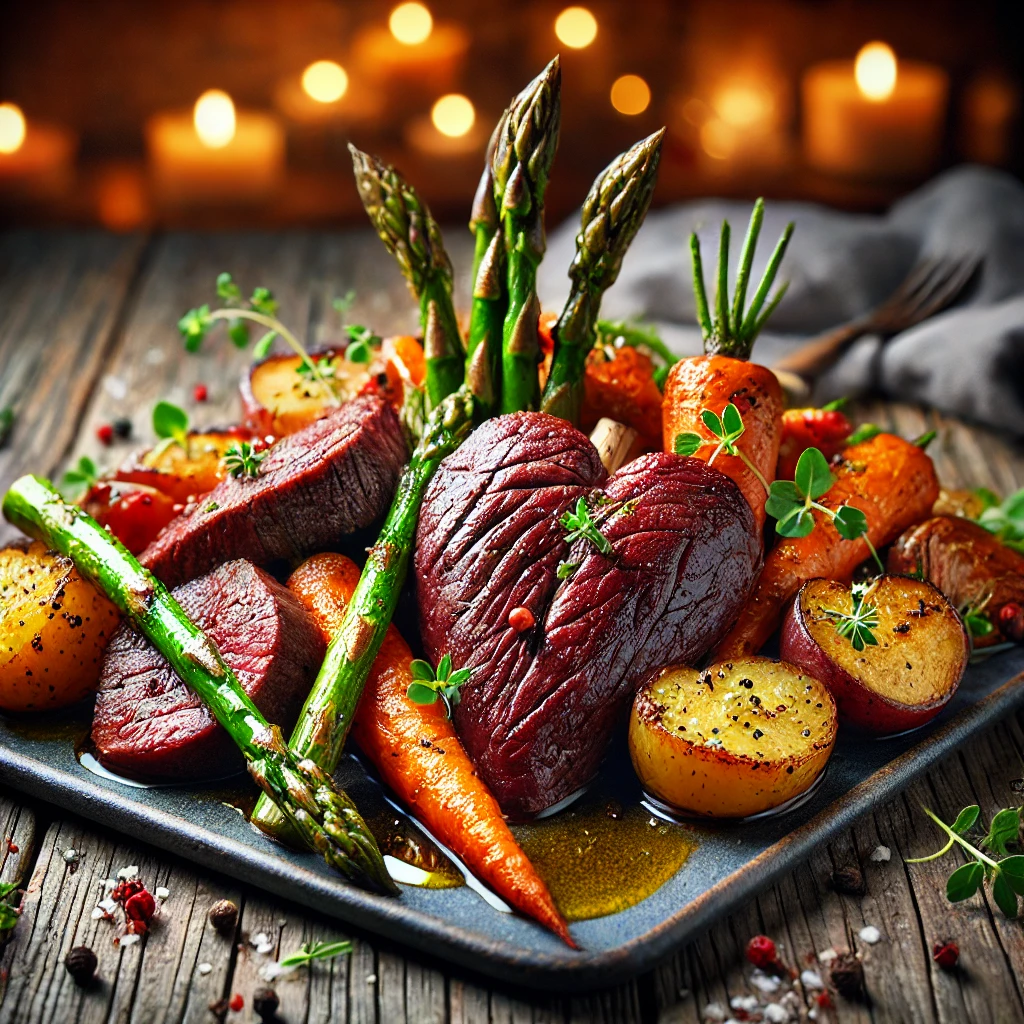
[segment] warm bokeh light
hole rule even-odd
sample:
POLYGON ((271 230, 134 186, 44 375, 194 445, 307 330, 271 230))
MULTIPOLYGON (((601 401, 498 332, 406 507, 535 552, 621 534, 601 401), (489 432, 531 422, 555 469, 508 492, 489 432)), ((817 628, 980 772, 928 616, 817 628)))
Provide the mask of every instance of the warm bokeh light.
POLYGON ((430 36, 433 25, 433 20, 429 9, 421 3, 415 2, 407 2, 399 5, 392 10, 389 20, 389 27, 392 34, 399 42, 408 45, 415 45, 423 42, 430 36))
POLYGON ((650 103, 651 97, 650 88, 644 79, 637 75, 628 74, 620 77, 613 83, 610 96, 613 107, 620 113, 628 115, 637 115, 646 110, 650 103))
POLYGON ((220 90, 212 89, 202 94, 196 102, 194 110, 194 126, 201 142, 210 149, 218 149, 227 146, 234 137, 236 129, 236 116, 234 104, 229 95, 220 90))
POLYGON ((320 60, 309 65, 302 74, 302 87, 306 94, 315 101, 326 104, 334 103, 343 97, 348 87, 348 76, 344 69, 334 61, 320 60))
POLYGON ((739 128, 750 127, 763 121, 771 115, 774 105, 773 98, 765 91, 750 85, 737 83, 724 87, 715 98, 714 106, 721 119, 728 124, 739 128))
POLYGON ((702 148, 707 155, 716 160, 725 160, 733 153, 735 130, 718 118, 711 118, 704 123, 700 130, 700 140, 702 148))
POLYGON ((16 152, 23 144, 26 134, 26 122, 21 109, 12 103, 1 103, 0 108, 0 153, 10 154, 16 152))
POLYGON ((577 49, 582 49, 590 45, 597 36, 598 26, 595 16, 586 8, 581 6, 572 6, 563 10, 556 19, 554 28, 557 37, 564 45, 577 49))
POLYGON ((448 94, 437 100, 431 109, 431 119, 438 131, 447 136, 456 138, 467 134, 473 126, 476 116, 473 104, 466 96, 459 94, 448 94))
POLYGON ((862 47, 855 60, 855 77, 858 88, 867 99, 877 102, 885 101, 894 92, 897 76, 897 61, 893 50, 884 42, 871 42, 862 47))

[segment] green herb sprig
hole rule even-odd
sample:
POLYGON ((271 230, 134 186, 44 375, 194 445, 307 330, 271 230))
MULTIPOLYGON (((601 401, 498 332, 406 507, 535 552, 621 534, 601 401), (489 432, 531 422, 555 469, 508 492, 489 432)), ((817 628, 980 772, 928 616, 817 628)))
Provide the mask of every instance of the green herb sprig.
POLYGON ((878 626, 877 608, 866 599, 867 592, 870 588, 870 584, 856 583, 851 586, 852 611, 847 613, 836 610, 825 610, 824 614, 833 621, 840 636, 849 639, 854 649, 860 653, 867 646, 876 646, 878 642, 873 632, 878 626))
POLYGON ((775 480, 770 487, 765 511, 776 520, 776 532, 782 537, 805 537, 813 531, 815 522, 812 510, 817 510, 830 519, 839 535, 847 541, 863 537, 880 571, 885 572, 884 566, 867 534, 867 519, 862 511, 850 505, 843 505, 837 510, 830 509, 816 501, 829 491, 837 479, 821 451, 812 447, 805 450, 798 460, 793 481, 775 480))
POLYGON ((6 445, 14 426, 15 418, 15 413, 13 407, 9 405, 0 408, 0 450, 6 445))
POLYGON ((601 553, 606 555, 612 552, 612 545, 601 532, 593 520, 585 499, 581 497, 577 502, 575 511, 566 511, 559 518, 560 525, 568 531, 565 540, 570 544, 581 537, 590 543, 601 553))
POLYGON ((152 424, 153 430, 157 437, 162 439, 164 443, 163 448, 175 443, 188 452, 188 437, 190 426, 189 416, 185 410, 169 402, 161 400, 154 407, 152 417, 152 424))
POLYGON ((939 859, 948 853, 954 845, 959 845, 968 857, 968 862, 955 869, 946 880, 946 895, 949 902, 959 902, 974 896, 988 881, 995 904, 1008 919, 1018 917, 1020 896, 1024 895, 1024 854, 1009 854, 1008 845, 1019 842, 1022 808, 1001 809, 993 818, 986 835, 975 845, 966 838, 979 819, 980 811, 979 805, 971 805, 960 811, 953 825, 948 825, 928 808, 923 808, 925 814, 949 836, 945 845, 933 854, 924 857, 909 859, 907 863, 923 863, 939 859))
POLYGON ((66 471, 61 480, 60 490, 68 497, 75 498, 88 491, 96 484, 99 478, 99 471, 94 461, 87 456, 82 456, 74 467, 66 471))
POLYGON ((422 705, 432 705, 440 698, 444 703, 446 714, 450 719, 452 708, 461 701, 461 687, 471 679, 472 669, 464 668, 453 671, 451 657, 446 653, 441 659, 436 669, 427 661, 420 659, 413 660, 410 669, 413 680, 407 688, 407 696, 416 703, 422 705))
POLYGON ((969 603, 959 609, 961 617, 972 638, 979 639, 991 634, 995 627, 984 612, 992 596, 990 592, 981 600, 969 603))
POLYGON ((255 450, 248 441, 240 441, 232 444, 225 452, 223 458, 228 472, 235 477, 254 478, 258 476, 261 464, 267 454, 267 450, 255 450))
POLYGON ((8 883, 0 883, 0 931, 7 931, 15 927, 21 915, 20 909, 13 907, 7 902, 6 897, 19 888, 18 883, 12 882, 8 883))
POLYGON ((324 960, 351 953, 354 944, 349 940, 342 940, 330 941, 319 940, 305 943, 296 951, 283 958, 280 962, 280 966, 287 968, 305 965, 315 960, 324 960))
POLYGON ((1003 544, 1024 555, 1024 488, 1017 491, 1001 502, 996 494, 985 488, 979 488, 974 493, 982 501, 983 509, 976 521, 984 528, 995 535, 1003 544))
MULTIPOLYGON (((763 475, 736 443, 745 432, 746 426, 737 406, 730 402, 724 407, 721 416, 708 408, 701 412, 701 420, 717 441, 717 446, 708 460, 709 465, 713 464, 719 453, 738 457, 760 482, 766 493, 770 491, 769 486, 763 475)), ((691 456, 704 446, 716 443, 694 432, 683 432, 675 436, 673 450, 677 455, 691 456)))
POLYGON ((358 364, 365 364, 370 362, 373 354, 373 349, 380 347, 382 339, 366 326, 352 324, 344 328, 350 340, 345 350, 345 356, 348 361, 358 364))

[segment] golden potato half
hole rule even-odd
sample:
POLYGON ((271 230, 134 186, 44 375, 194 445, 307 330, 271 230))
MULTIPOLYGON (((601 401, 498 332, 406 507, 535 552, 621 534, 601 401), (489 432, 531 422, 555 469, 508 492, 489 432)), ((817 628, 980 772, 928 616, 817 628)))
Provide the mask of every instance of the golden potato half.
POLYGON ((837 718, 834 700, 825 685, 790 665, 767 658, 751 657, 698 670, 683 666, 669 667, 639 690, 629 724, 629 745, 633 765, 646 790, 654 797, 686 814, 714 817, 744 817, 774 808, 806 791, 825 768, 836 740, 837 718))
POLYGON ((50 710, 74 703, 86 696, 97 682, 104 649, 120 618, 117 609, 100 592, 78 575, 70 560, 36 543, 26 546, 13 546, 0 550, 0 709, 8 711, 50 710))

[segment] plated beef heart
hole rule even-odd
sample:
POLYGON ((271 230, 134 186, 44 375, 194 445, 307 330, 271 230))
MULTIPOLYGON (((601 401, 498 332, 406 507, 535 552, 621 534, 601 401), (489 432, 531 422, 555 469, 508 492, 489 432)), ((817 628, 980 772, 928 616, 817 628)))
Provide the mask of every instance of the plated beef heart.
POLYGON ((192 579, 231 559, 245 558, 263 566, 279 559, 297 560, 310 553, 335 546, 342 536, 370 524, 387 510, 408 453, 399 421, 392 405, 377 395, 364 395, 346 403, 338 411, 271 446, 254 476, 229 477, 168 525, 140 556, 140 561, 170 587, 192 579))
MULTIPOLYGON (((150 643, 125 622, 113 636, 105 654, 94 713, 92 737, 100 762, 115 772, 142 779, 195 780, 222 776, 243 768, 244 761, 235 744, 193 692, 182 681, 150 643)), ((208 634, 266 719, 287 730, 293 725, 323 658, 325 647, 321 632, 297 597, 247 561, 237 560, 175 590, 173 594, 193 621, 208 634)))
POLYGON ((733 481, 701 461, 664 453, 642 456, 609 478, 590 439, 564 421, 539 413, 516 413, 488 421, 442 463, 425 496, 417 538, 418 601, 424 646, 435 663, 447 652, 456 666, 473 669, 455 712, 456 726, 473 761, 510 819, 524 820, 570 796, 595 775, 610 735, 644 677, 663 664, 694 661, 711 648, 737 616, 760 568, 761 544, 751 510, 733 481), (572 541, 558 519, 585 497, 593 520, 612 548, 607 556, 583 536, 572 541))

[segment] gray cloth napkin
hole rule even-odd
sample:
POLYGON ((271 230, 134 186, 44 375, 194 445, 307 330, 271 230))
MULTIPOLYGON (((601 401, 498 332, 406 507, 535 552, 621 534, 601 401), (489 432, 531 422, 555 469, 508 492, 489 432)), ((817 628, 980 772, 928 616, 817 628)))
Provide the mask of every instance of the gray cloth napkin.
MULTIPOLYGON (((886 216, 853 215, 803 203, 768 202, 753 274, 757 281, 784 225, 792 219, 797 225, 779 277, 790 281, 789 290, 756 345, 754 359, 768 365, 802 341, 872 309, 889 297, 918 260, 934 254, 981 253, 985 260, 979 276, 955 306, 882 344, 877 337, 863 337, 819 380, 814 395, 816 402, 876 390, 889 397, 929 404, 943 411, 1024 436, 1024 184, 1006 173, 978 166, 963 166, 948 171, 894 205, 886 216)), ((626 258, 618 281, 605 297, 601 316, 612 319, 636 317, 657 323, 667 343, 681 356, 702 351, 696 326, 688 238, 694 229, 700 237, 710 296, 721 219, 729 219, 733 230, 731 269, 734 274, 751 203, 709 200, 677 205, 651 213, 626 258)), ((559 309, 569 290, 564 268, 571 262, 578 219, 573 218, 552 233, 537 285, 545 308, 559 309)))

